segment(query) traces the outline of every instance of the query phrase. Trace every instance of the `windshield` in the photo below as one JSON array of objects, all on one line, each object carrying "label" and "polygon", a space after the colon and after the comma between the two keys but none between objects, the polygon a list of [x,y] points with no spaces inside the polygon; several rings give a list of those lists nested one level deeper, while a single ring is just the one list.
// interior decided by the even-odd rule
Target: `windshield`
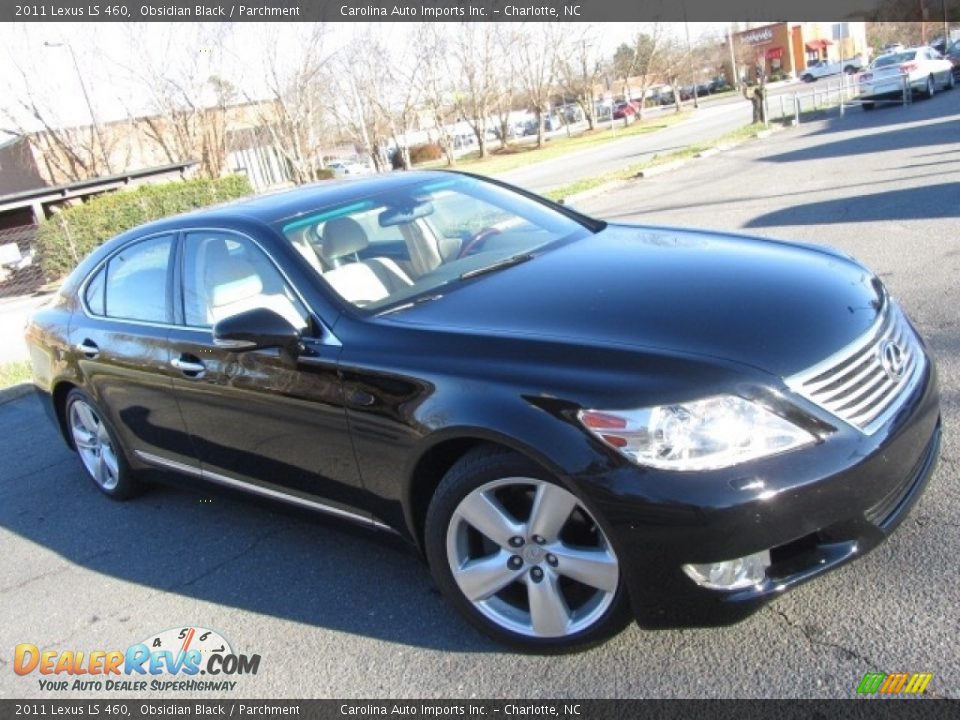
[{"label": "windshield", "polygon": [[914,50],[909,52],[895,53],[879,57],[874,61],[873,68],[879,68],[911,61],[915,59],[916,53]]},{"label": "windshield", "polygon": [[350,304],[373,313],[448,292],[456,283],[480,281],[487,272],[499,271],[528,260],[554,243],[588,235],[591,230],[559,211],[497,185],[468,177],[452,175],[448,178],[434,178],[389,189],[336,206],[308,209],[278,225],[284,236],[303,255],[325,283]]}]

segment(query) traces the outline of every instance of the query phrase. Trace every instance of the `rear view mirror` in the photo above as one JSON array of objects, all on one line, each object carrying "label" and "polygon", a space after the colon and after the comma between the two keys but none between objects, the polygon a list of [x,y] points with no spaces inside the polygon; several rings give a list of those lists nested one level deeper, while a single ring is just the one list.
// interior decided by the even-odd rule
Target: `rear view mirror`
[{"label": "rear view mirror", "polygon": [[432,203],[428,201],[423,201],[415,204],[399,207],[388,208],[379,214],[378,219],[378,224],[382,227],[387,227],[405,224],[412,222],[413,220],[431,215],[434,211]]},{"label": "rear view mirror", "polygon": [[275,347],[290,350],[295,349],[300,342],[301,334],[287,319],[275,312],[265,308],[254,308],[223,319],[215,324],[213,330],[213,339],[216,346],[221,348],[241,351]]}]

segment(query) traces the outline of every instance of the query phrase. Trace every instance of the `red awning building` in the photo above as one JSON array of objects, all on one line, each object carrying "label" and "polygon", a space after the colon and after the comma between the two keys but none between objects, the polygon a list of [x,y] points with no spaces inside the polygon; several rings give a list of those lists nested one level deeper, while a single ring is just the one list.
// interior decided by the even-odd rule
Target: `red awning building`
[{"label": "red awning building", "polygon": [[726,77],[734,77],[750,83],[756,82],[762,74],[767,80],[784,78],[797,77],[810,65],[818,61],[836,61],[867,53],[866,31],[864,22],[834,23],[806,23],[782,22],[754,27],[735,33],[733,39],[737,65],[736,73],[728,74],[729,62],[725,64],[723,72]]}]

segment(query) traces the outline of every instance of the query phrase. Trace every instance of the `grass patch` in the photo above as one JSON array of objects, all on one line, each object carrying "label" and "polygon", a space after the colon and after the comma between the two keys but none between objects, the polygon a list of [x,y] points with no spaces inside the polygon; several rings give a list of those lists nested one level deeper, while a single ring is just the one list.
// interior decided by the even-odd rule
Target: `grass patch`
[{"label": "grass patch", "polygon": [[543,193],[546,198],[556,201],[568,196],[591,190],[607,183],[634,179],[643,171],[655,166],[691,157],[711,148],[723,145],[739,143],[751,138],[758,132],[766,128],[761,124],[751,124],[719,136],[705,143],[691,145],[676,151],[654,157],[647,161],[629,166],[621,170],[580,180]]},{"label": "grass patch", "polygon": [[[568,137],[562,134],[549,139],[542,148],[537,148],[535,142],[515,143],[491,152],[481,160],[474,151],[458,159],[452,167],[486,175],[494,175],[606,143],[636,136],[648,134],[675,124],[689,117],[689,111],[668,114],[637,121],[625,127],[620,120],[614,121],[615,127],[611,131],[609,122],[598,124],[596,129]],[[445,160],[440,160],[417,165],[415,169],[424,169],[445,167]]]},{"label": "grass patch", "polygon": [[0,365],[0,389],[9,387],[32,380],[32,371],[29,362],[25,361],[15,361]]}]

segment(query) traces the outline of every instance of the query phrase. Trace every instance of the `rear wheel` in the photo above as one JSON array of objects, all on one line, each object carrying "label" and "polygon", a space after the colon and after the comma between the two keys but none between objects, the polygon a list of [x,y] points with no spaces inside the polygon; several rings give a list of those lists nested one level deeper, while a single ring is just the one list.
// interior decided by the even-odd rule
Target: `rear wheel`
[{"label": "rear wheel", "polygon": [[577,497],[550,478],[539,466],[510,451],[488,448],[472,452],[460,460],[444,477],[429,507],[425,535],[427,556],[436,582],[450,601],[478,628],[500,642],[527,652],[554,653],[583,649],[601,641],[623,628],[630,618],[618,557],[603,528]]},{"label": "rear wheel", "polygon": [[862,102],[862,107],[864,111],[869,111],[873,110],[875,106],[873,102]]},{"label": "rear wheel", "polygon": [[93,401],[82,390],[74,389],[67,395],[66,410],[67,424],[72,442],[87,474],[101,492],[114,499],[126,499],[140,493],[143,487],[135,478],[116,436]]}]

